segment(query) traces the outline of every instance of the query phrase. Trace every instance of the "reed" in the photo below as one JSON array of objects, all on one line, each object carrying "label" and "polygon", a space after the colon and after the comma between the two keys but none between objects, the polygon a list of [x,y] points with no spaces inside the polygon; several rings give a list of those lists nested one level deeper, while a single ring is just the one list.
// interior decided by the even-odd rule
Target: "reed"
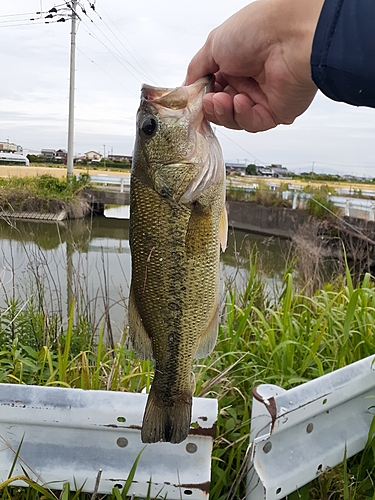
[{"label": "reed", "polygon": [[[218,433],[213,446],[211,500],[238,499],[245,497],[244,481],[250,429],[251,395],[253,387],[261,383],[272,383],[288,389],[372,354],[374,350],[375,308],[375,289],[371,276],[367,274],[357,286],[353,284],[349,272],[340,281],[322,286],[311,296],[299,290],[291,268],[287,270],[280,290],[272,297],[267,293],[263,276],[258,267],[257,258],[254,253],[250,259],[248,280],[244,289],[238,291],[234,285],[227,291],[217,345],[213,353],[205,359],[199,360],[194,368],[195,396],[219,398]],[[26,303],[12,295],[0,310],[0,382],[59,386],[120,391],[139,391],[150,386],[152,375],[152,364],[148,361],[140,361],[126,346],[125,337],[112,344],[105,341],[105,317],[99,328],[90,315],[77,314],[78,297],[74,296],[68,319],[57,313],[48,313],[43,294],[39,293],[43,307],[34,299]],[[374,422],[365,451],[335,468],[289,497],[293,500],[298,498],[332,500],[347,499],[366,500],[375,499],[373,482],[375,449],[375,426]],[[30,488],[12,487],[12,475],[0,485],[0,500],[78,499],[89,500],[93,495],[80,492],[70,492],[67,484],[62,492],[50,491],[24,477]],[[127,499],[127,492],[117,490],[105,497],[111,500]]]}]

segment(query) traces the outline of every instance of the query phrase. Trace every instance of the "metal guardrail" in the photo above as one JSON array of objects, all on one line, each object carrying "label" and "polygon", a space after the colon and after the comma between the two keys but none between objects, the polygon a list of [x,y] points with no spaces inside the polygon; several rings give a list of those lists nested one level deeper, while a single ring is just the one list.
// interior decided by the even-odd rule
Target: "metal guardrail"
[{"label": "metal guardrail", "polygon": [[119,185],[120,187],[120,192],[123,193],[124,191],[124,187],[130,185],[130,177],[128,176],[114,176],[103,174],[100,174],[96,175],[90,176],[90,182],[96,184],[100,184],[105,186],[110,185]]},{"label": "metal guardrail", "polygon": [[[145,445],[141,442],[140,431],[146,399],[146,394],[4,384],[0,384],[0,481],[6,480],[15,461],[12,476],[25,475],[24,470],[31,479],[51,489],[62,489],[65,483],[69,483],[71,491],[82,487],[82,491],[93,492],[99,471],[101,471],[98,493],[111,493],[115,485],[121,490],[137,457],[141,453],[136,472],[129,494],[145,498],[150,487],[152,498],[207,500],[210,482],[212,441],[215,434],[217,415],[217,399],[193,398],[192,419],[195,424],[186,440],[180,444],[160,443]],[[11,484],[27,486],[24,482],[18,481]]]},{"label": "metal guardrail", "polygon": [[352,216],[360,218],[366,218],[366,220],[373,221],[375,220],[375,200],[373,199],[358,198],[334,196],[330,196],[329,199],[333,202],[335,206],[339,207],[343,212],[345,216]]},{"label": "metal guardrail", "polygon": [[[332,201],[335,206],[341,209],[344,216],[353,217],[370,221],[375,221],[375,199],[330,195],[326,199]],[[292,209],[303,208],[308,200],[314,196],[312,194],[302,192],[300,186],[289,185],[288,190],[282,191],[278,191],[284,200],[292,200]],[[247,186],[235,184],[227,181],[227,191],[236,191],[246,193],[248,194],[259,190],[259,186],[256,184],[251,184]],[[275,184],[269,184],[269,192],[275,193],[275,190],[281,186]],[[375,196],[375,192],[369,191],[368,192]]]},{"label": "metal guardrail", "polygon": [[278,500],[295,491],[315,478],[326,470],[342,462],[345,455],[349,457],[364,449],[372,420],[375,414],[375,357],[371,356],[287,391],[274,385],[260,385],[253,392],[253,402],[251,422],[251,455],[248,466],[247,500]]}]

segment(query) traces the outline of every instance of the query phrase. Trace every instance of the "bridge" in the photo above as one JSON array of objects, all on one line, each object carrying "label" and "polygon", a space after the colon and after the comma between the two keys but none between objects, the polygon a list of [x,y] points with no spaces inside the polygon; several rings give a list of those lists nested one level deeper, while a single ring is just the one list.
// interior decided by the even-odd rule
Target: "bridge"
[{"label": "bridge", "polygon": [[128,174],[124,176],[117,176],[111,175],[99,174],[95,176],[90,176],[90,187],[85,188],[85,193],[87,194],[90,201],[93,206],[95,211],[101,212],[105,205],[129,205],[130,201],[130,177]]}]

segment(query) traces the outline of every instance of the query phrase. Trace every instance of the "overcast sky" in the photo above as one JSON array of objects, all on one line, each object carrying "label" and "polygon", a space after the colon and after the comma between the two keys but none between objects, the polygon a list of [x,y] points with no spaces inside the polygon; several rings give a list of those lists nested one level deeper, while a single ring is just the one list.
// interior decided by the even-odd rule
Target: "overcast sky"
[{"label": "overcast sky", "polygon": [[[228,17],[249,2],[242,0],[190,0],[186,1],[166,0],[119,1],[114,0],[81,0],[81,5],[87,9],[88,17],[79,10],[81,19],[77,35],[75,121],[75,155],[91,150],[109,153],[131,155],[134,141],[135,117],[142,83],[171,87],[179,86],[183,82],[189,61],[204,42],[209,32]],[[47,0],[16,0],[12,2],[2,2],[0,21],[1,70],[0,87],[0,142],[8,140],[31,150],[67,148],[70,35],[70,21],[48,24],[35,13],[65,4]],[[234,161],[263,164],[278,163],[296,172],[307,171],[361,175],[375,177],[375,110],[355,107],[334,102],[319,93],[309,110],[291,126],[280,126],[270,131],[254,134],[217,127],[216,132],[221,143],[226,161]],[[95,2],[95,13],[88,5]]]}]

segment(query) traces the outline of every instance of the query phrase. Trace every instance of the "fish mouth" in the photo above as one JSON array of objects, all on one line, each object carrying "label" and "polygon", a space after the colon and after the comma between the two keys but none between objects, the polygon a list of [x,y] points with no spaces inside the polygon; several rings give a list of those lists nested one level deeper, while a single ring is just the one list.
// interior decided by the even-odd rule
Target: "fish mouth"
[{"label": "fish mouth", "polygon": [[204,95],[204,94],[212,91],[214,86],[215,78],[213,75],[209,75],[198,80],[194,83],[188,86],[184,86],[175,88],[165,88],[155,87],[145,84],[142,86],[141,93],[141,99],[150,103],[158,105],[175,110],[183,109],[188,107],[189,102],[196,101],[196,100],[200,94]]}]

